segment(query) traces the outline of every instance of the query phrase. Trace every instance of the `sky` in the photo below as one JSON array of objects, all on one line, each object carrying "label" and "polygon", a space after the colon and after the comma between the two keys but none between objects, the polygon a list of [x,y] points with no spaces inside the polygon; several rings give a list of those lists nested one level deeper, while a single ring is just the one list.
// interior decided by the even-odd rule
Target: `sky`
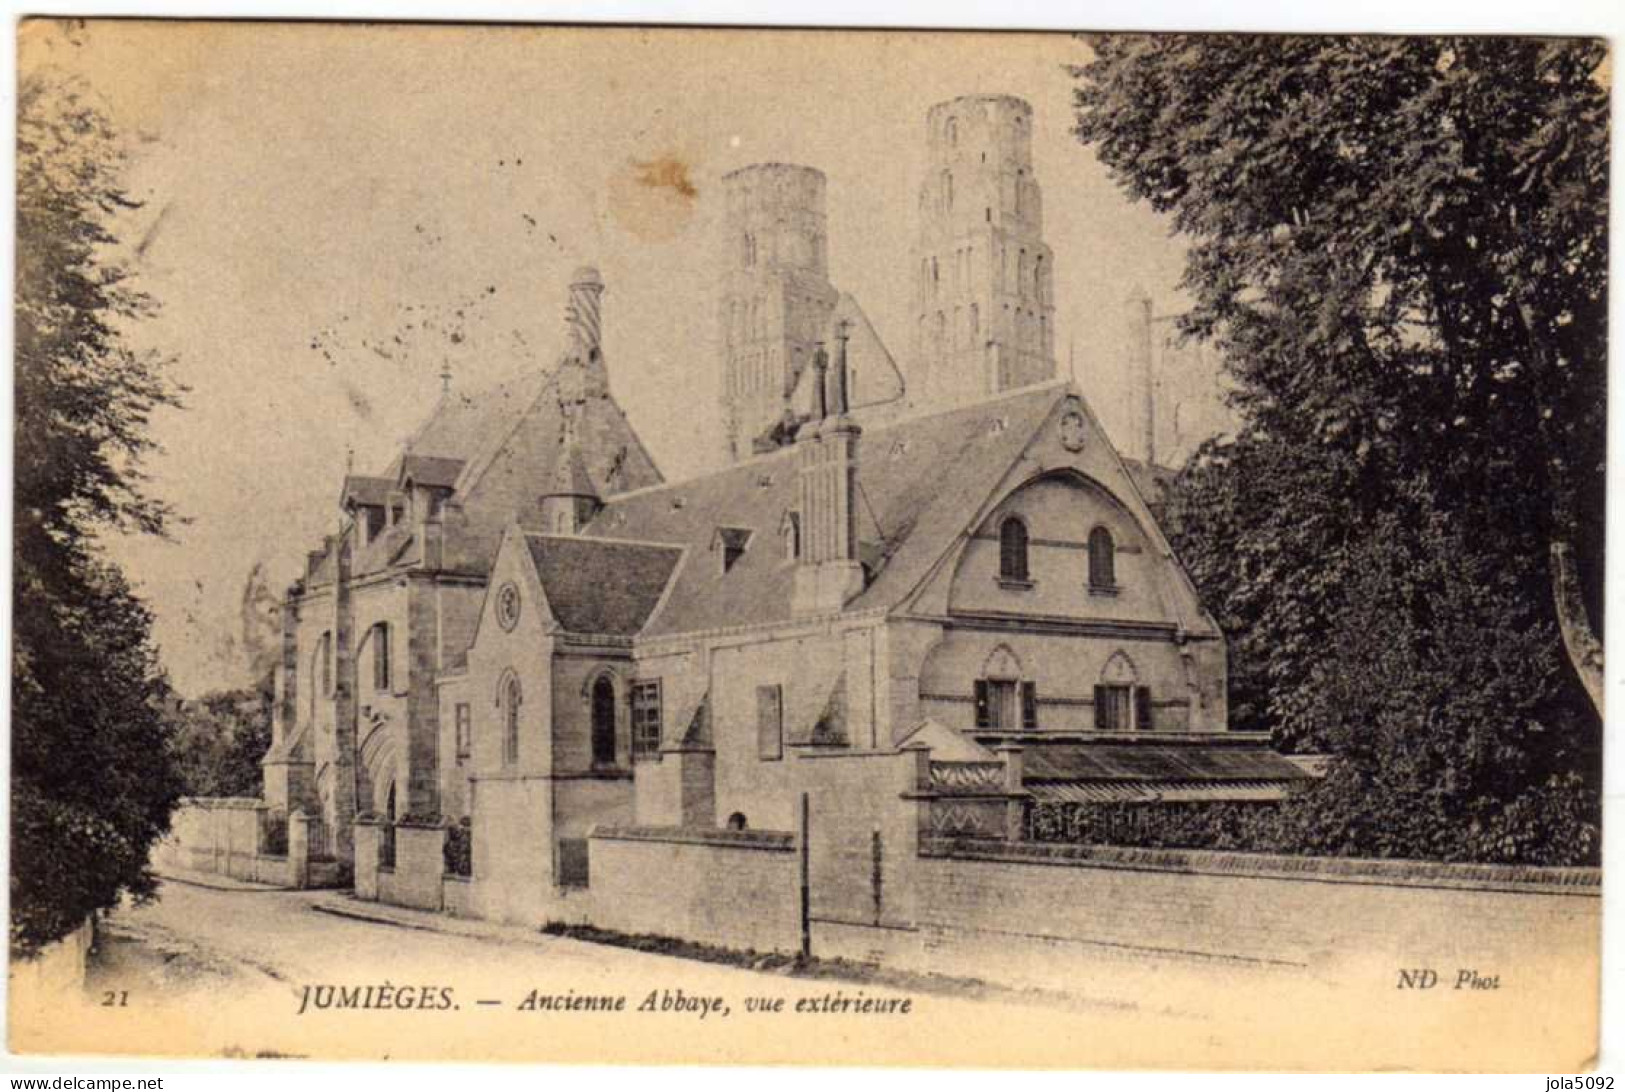
[{"label": "sky", "polygon": [[965,93],[1015,93],[1034,106],[1034,170],[1043,193],[1045,238],[1054,251],[1055,341],[1061,374],[1072,372],[1113,435],[1126,428],[1119,335],[1124,299],[1136,284],[1172,307],[1184,253],[1159,216],[1124,199],[1092,154],[1071,136],[1072,65],[1088,59],[1084,43],[1064,34],[685,30],[224,23],[88,22],[70,37],[48,22],[21,31],[21,72],[48,67],[82,76],[120,130],[135,138],[129,188],[145,204],[119,225],[124,255],[163,310],[130,337],[173,358],[169,374],[188,389],[184,408],[155,418],[150,487],[188,519],[169,540],[121,539],[109,547],[155,611],[157,640],[175,685],[187,695],[243,681],[231,651],[245,578],[260,563],[278,590],[302,571],[304,553],[337,527],[339,487],[351,456],[357,473],[378,472],[439,397],[443,370],[456,386],[478,387],[528,368],[549,368],[562,350],[565,287],[575,266],[595,264],[605,277],[604,343],[612,390],[669,480],[721,464],[716,325],[721,175],[756,161],[804,162],[827,173],[830,280],[857,298],[894,356],[907,365],[917,190],[924,174],[927,108]]}]

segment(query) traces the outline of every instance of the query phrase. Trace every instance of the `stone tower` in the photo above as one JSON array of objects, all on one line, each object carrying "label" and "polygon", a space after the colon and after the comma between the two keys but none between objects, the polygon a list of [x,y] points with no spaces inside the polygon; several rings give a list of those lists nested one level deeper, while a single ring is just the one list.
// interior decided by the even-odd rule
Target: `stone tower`
[{"label": "stone tower", "polygon": [[1043,241],[1041,196],[1031,161],[1032,108],[1023,99],[1000,95],[972,95],[938,104],[927,113],[928,169],[919,196],[920,231],[915,258],[915,352],[908,386],[915,408],[939,409],[1054,377],[1052,253]]},{"label": "stone tower", "polygon": [[722,404],[726,453],[731,462],[751,456],[757,440],[779,423],[803,370],[811,367],[817,344],[823,338],[839,296],[828,280],[824,174],[806,166],[773,163],[748,166],[724,176],[726,211],[724,224],[725,272],[721,296],[720,319],[723,366]]}]

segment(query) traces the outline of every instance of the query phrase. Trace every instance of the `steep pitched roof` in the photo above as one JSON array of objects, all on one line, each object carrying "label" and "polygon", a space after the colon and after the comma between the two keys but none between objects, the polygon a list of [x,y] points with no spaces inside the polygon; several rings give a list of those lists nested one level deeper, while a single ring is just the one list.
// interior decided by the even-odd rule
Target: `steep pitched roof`
[{"label": "steep pitched roof", "polygon": [[[588,496],[645,487],[662,481],[660,472],[603,381],[570,396],[578,438],[576,444],[565,444],[566,413],[557,372],[530,366],[511,379],[479,389],[448,392],[379,477],[350,476],[349,482],[383,505],[398,482],[410,477],[414,482],[454,491],[444,513],[444,567],[461,573],[482,574],[490,569],[504,528],[511,520],[528,516],[527,510],[563,473],[573,489]],[[353,571],[359,575],[384,569],[419,555],[411,527],[398,527],[380,536],[357,553]],[[311,585],[331,582],[333,565],[329,557],[309,571]]]},{"label": "steep pitched roof", "polygon": [[417,484],[448,489],[454,487],[465,464],[465,459],[407,453],[401,460],[400,480],[405,481],[410,480]]},{"label": "steep pitched roof", "polygon": [[345,479],[341,497],[341,505],[352,503],[363,506],[382,507],[387,503],[388,495],[394,489],[395,481],[390,478],[348,475]]},{"label": "steep pitched roof", "polygon": [[599,491],[585,465],[578,446],[570,445],[564,457],[555,463],[550,494],[555,496],[598,497]]},{"label": "steep pitched roof", "polygon": [[[853,610],[897,604],[923,579],[943,550],[1008,471],[1058,400],[1069,393],[1065,384],[1053,383],[931,416],[914,418],[865,432],[860,440],[858,527],[862,555],[878,561],[878,574],[851,606]],[[777,533],[785,512],[799,506],[798,463],[794,447],[761,456],[706,476],[612,497],[586,530],[587,535],[685,544],[696,557],[704,554],[720,527],[758,531],[745,553],[732,568],[690,562],[677,574],[663,607],[643,631],[646,637],[789,619],[795,564],[784,556]]]},{"label": "steep pitched roof", "polygon": [[1151,744],[1092,744],[1041,744],[1028,747],[1024,757],[1024,782],[1104,781],[1109,782],[1193,782],[1308,781],[1314,777],[1264,745],[1234,746]]},{"label": "steep pitched roof", "polygon": [[568,536],[526,534],[526,544],[555,618],[564,629],[572,633],[632,636],[642,628],[659,601],[682,556],[681,547]]},{"label": "steep pitched roof", "polygon": [[[529,365],[520,374],[482,388],[449,391],[440,401],[425,422],[406,442],[403,454],[471,461],[496,433],[506,432],[536,400],[551,375],[545,368]],[[399,458],[389,469],[397,474],[401,464]]]}]

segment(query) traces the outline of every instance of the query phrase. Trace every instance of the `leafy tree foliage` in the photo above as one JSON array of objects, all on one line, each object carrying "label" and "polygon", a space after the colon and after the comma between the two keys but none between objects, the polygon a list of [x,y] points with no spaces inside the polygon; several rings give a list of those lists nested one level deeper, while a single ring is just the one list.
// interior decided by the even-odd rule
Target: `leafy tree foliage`
[{"label": "leafy tree foliage", "polygon": [[1600,696],[1606,355],[1607,89],[1596,78],[1607,47],[1591,40],[1120,36],[1092,38],[1096,60],[1077,69],[1078,132],[1130,194],[1166,214],[1188,241],[1186,334],[1218,345],[1235,380],[1238,436],[1207,448],[1181,474],[1170,507],[1177,549],[1232,642],[1233,714],[1240,725],[1271,729],[1283,745],[1340,755],[1323,788],[1282,811],[1277,843],[1317,851],[1533,860],[1532,814],[1577,817],[1576,838],[1594,817]]},{"label": "leafy tree foliage", "polygon": [[146,494],[138,464],[150,445],[146,429],[152,411],[175,400],[158,360],[131,350],[120,330],[151,313],[152,303],[132,287],[127,271],[109,257],[114,217],[133,204],[118,182],[125,157],[105,118],[71,85],[37,74],[21,81],[18,104],[15,413],[11,946],[23,956],[75,929],[89,913],[113,905],[123,892],[148,895],[154,886],[146,864],[150,845],[165,829],[180,786],[171,760],[162,705],[170,693],[150,639],[151,616],[97,547],[95,535],[111,531],[163,532],[170,510]]},{"label": "leafy tree foliage", "polygon": [[261,687],[211,692],[198,700],[177,702],[171,714],[173,758],[188,796],[258,796],[262,785],[261,760],[271,744],[271,675],[267,675]]}]

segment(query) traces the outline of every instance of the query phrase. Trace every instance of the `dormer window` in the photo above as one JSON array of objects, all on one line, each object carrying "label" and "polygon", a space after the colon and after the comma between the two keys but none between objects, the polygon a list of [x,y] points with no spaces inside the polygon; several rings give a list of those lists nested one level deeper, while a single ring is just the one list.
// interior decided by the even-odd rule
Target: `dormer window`
[{"label": "dormer window", "polygon": [[730,527],[719,527],[713,538],[712,549],[720,554],[721,572],[725,574],[731,570],[745,554],[751,534],[750,529]]}]

